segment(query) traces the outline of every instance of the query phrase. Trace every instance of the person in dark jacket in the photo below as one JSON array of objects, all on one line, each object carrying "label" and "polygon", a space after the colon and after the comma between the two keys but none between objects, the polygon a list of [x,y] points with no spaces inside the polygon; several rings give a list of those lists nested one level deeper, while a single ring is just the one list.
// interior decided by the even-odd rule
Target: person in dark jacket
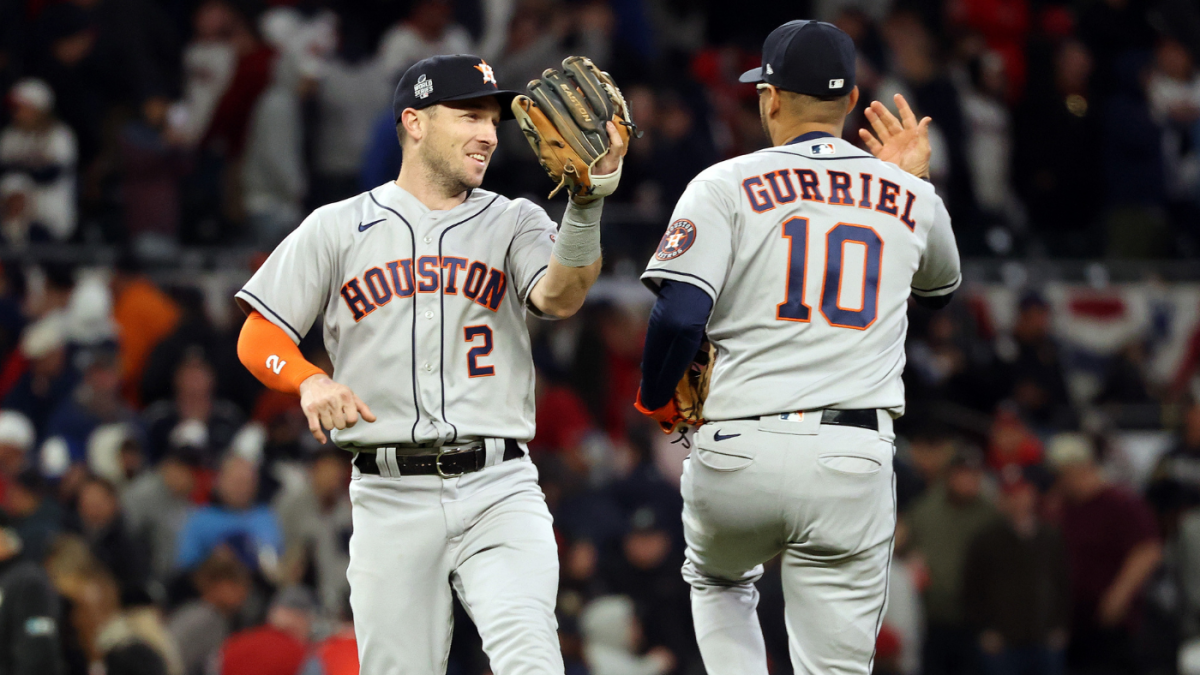
[{"label": "person in dark jacket", "polygon": [[116,489],[108,480],[90,475],[80,487],[77,501],[74,525],[87,542],[92,553],[97,559],[113,572],[120,587],[120,594],[123,600],[130,601],[143,598],[149,578],[149,563],[147,551],[127,532],[121,510],[121,503]]},{"label": "person in dark jacket", "polygon": [[49,579],[39,565],[20,556],[21,542],[15,531],[9,527],[4,515],[0,514],[0,630],[0,675],[59,675],[66,670],[62,661],[58,627],[60,601]]},{"label": "person in dark jacket", "polygon": [[1037,516],[1037,492],[1029,482],[1019,478],[1005,484],[1000,505],[1005,517],[980,532],[970,544],[963,573],[963,602],[966,619],[978,632],[985,675],[1056,675],[1062,672],[1063,653],[1070,610],[1068,569],[1064,544],[1058,533],[1040,522]]}]

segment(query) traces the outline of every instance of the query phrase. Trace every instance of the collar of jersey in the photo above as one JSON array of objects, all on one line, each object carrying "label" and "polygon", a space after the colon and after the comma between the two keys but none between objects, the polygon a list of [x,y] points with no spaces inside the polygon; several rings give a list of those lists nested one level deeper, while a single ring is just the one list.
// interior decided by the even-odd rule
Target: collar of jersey
[{"label": "collar of jersey", "polygon": [[784,145],[791,145],[807,141],[825,137],[833,138],[833,135],[829,133],[820,131],[813,131],[801,135],[785,143]]}]

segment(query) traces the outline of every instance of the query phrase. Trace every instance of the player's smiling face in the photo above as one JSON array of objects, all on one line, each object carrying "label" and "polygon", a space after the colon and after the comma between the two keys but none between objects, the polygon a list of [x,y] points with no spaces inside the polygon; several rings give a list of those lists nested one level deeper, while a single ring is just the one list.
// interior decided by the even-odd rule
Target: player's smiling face
[{"label": "player's smiling face", "polygon": [[501,112],[499,102],[493,96],[485,96],[480,98],[439,103],[437,113],[430,117],[429,133],[423,144],[425,151],[425,158],[438,178],[447,182],[460,184],[465,189],[479,188],[497,143],[497,130]]}]

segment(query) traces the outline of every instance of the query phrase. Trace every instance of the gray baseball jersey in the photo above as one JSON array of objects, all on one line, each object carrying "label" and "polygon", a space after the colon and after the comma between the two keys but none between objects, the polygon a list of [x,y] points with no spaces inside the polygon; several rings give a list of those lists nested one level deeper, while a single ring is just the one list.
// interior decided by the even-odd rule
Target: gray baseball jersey
[{"label": "gray baseball jersey", "polygon": [[540,207],[524,199],[513,200],[476,188],[461,205],[447,211],[432,211],[392,181],[356,197],[318,208],[282,242],[236,296],[253,307],[299,342],[320,315],[335,380],[351,388],[373,410],[379,421],[332,432],[336,444],[345,447],[428,442],[450,443],[473,438],[532,439],[534,432],[534,371],[525,319],[528,294],[547,269],[557,227]]},{"label": "gray baseball jersey", "polygon": [[808,134],[788,145],[767,149],[719,163],[699,174],[689,185],[673,212],[671,222],[642,279],[652,286],[664,280],[686,281],[706,291],[715,301],[706,332],[718,350],[704,417],[722,420],[817,408],[883,408],[899,416],[905,407],[901,375],[905,361],[906,307],[910,292],[934,297],[955,291],[960,282],[960,263],[948,213],[932,185],[869,155],[845,141],[822,134]]}]

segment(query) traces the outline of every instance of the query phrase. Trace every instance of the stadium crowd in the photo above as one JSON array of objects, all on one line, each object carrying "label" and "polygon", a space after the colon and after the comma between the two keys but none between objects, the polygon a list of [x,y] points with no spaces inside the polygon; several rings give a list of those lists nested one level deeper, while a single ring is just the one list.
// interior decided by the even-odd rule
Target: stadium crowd
[{"label": "stadium crowd", "polygon": [[[761,40],[778,23],[801,16],[830,20],[853,36],[860,49],[858,81],[868,101],[902,93],[934,121],[933,179],[947,201],[964,254],[983,258],[1197,258],[1200,243],[1200,7],[1185,0],[806,0],[755,5],[687,0],[303,0],[260,4],[228,0],[0,0],[0,179],[0,495],[0,674],[339,675],[358,672],[345,577],[350,521],[348,455],[311,439],[297,400],[262,388],[236,360],[239,321],[227,275],[169,275],[181,246],[267,252],[314,207],[392,180],[401,160],[388,101],[407,64],[436,53],[478,53],[495,67],[502,87],[517,88],[570,53],[590,55],[622,84],[645,136],[632,146],[622,186],[605,211],[606,274],[581,315],[567,322],[533,322],[538,434],[531,446],[561,544],[560,628],[570,674],[702,674],[683,579],[678,472],[689,441],[662,435],[632,409],[649,298],[634,282],[687,181],[714,161],[763,147],[754,91],[735,76],[758,63]],[[875,671],[902,675],[1200,672],[1200,480],[1200,332],[1193,312],[1160,301],[1163,292],[1087,295],[1014,282],[1006,300],[973,283],[942,313],[910,310],[908,413],[898,425],[898,528]],[[484,187],[541,201],[550,186],[517,131],[506,124]],[[777,570],[768,569],[759,590],[773,672],[791,673]],[[1082,350],[1068,322],[1137,315],[1144,317],[1112,350]],[[488,664],[462,610],[448,668],[451,675],[482,675]],[[120,248],[113,266],[21,258],[55,243]],[[316,328],[301,345],[309,360],[331,370]],[[1138,432],[1158,440],[1148,462],[1137,462]],[[1170,333],[1177,353],[1162,363]]]}]

